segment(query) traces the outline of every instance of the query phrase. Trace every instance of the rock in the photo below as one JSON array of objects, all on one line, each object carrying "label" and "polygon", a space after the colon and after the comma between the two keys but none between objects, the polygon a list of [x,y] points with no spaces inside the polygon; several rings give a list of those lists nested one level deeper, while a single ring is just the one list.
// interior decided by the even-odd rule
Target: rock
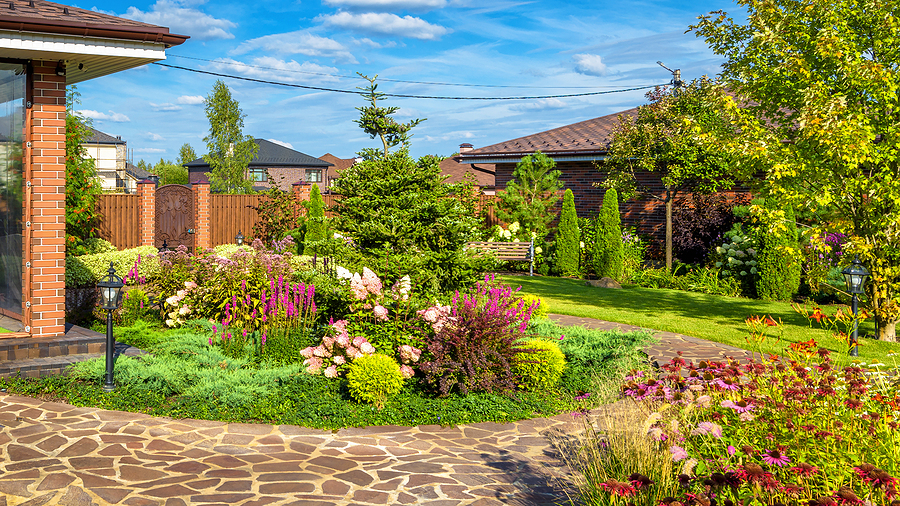
[{"label": "rock", "polygon": [[598,280],[587,280],[585,284],[589,286],[604,288],[608,288],[621,289],[621,285],[613,279],[608,277],[604,277]]}]

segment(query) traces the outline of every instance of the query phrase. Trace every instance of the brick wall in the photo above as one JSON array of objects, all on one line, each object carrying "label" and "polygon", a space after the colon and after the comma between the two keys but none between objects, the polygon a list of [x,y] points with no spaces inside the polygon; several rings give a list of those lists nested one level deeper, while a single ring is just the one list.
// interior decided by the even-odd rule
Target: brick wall
[{"label": "brick wall", "polygon": [[35,337],[61,335],[65,330],[65,120],[65,77],[55,75],[57,62],[34,61],[33,106],[26,111],[30,126],[26,137],[32,144],[30,154],[26,160],[26,172],[33,187],[26,201],[25,220],[31,222],[29,239],[26,243],[26,261],[31,261],[31,268],[26,267],[23,299],[26,330]]},{"label": "brick wall", "polygon": [[210,210],[210,184],[207,182],[194,182],[191,187],[194,197],[195,234],[194,247],[206,249],[211,247]]},{"label": "brick wall", "polygon": [[268,170],[271,177],[270,181],[254,183],[255,185],[272,187],[270,186],[277,184],[279,188],[285,191],[291,191],[292,185],[297,182],[307,182],[306,169],[316,170],[320,170],[322,175],[322,181],[316,182],[319,186],[321,191],[325,189],[326,173],[326,168],[322,167],[270,167]]},{"label": "brick wall", "polygon": [[155,183],[149,180],[142,180],[137,183],[140,206],[139,212],[140,242],[140,246],[155,246],[155,202],[156,198],[155,191]]}]

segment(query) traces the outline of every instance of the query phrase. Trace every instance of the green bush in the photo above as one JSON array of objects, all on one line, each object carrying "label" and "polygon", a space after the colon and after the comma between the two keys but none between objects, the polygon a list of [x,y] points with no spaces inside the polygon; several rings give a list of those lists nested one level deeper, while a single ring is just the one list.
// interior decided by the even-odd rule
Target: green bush
[{"label": "green bush", "polygon": [[[789,206],[784,206],[784,221],[770,224],[766,232],[765,228],[760,235],[759,240],[761,246],[758,261],[759,278],[756,285],[758,297],[765,300],[789,300],[798,289],[800,284],[801,265],[796,224],[793,208]],[[777,205],[772,200],[766,200],[766,207],[773,211]]]},{"label": "green bush", "polygon": [[326,224],[325,219],[324,204],[317,184],[313,184],[310,193],[308,212],[306,223],[306,231],[303,243],[304,247],[303,254],[308,255],[314,254],[317,250],[316,246],[326,238]]},{"label": "green bush", "polygon": [[609,277],[613,279],[621,279],[623,272],[623,249],[621,225],[617,194],[614,189],[607,189],[605,194],[603,203],[597,221],[597,227],[592,254],[594,271],[598,277]]},{"label": "green bush", "polygon": [[578,220],[572,191],[568,188],[564,194],[556,242],[556,264],[557,272],[562,276],[577,276],[581,273],[579,267],[580,251],[580,235],[578,227]]},{"label": "green bush", "polygon": [[151,306],[149,298],[147,294],[144,290],[137,288],[133,288],[123,293],[121,306],[116,312],[116,316],[119,324],[129,326],[140,320],[148,320],[154,312]]},{"label": "green bush", "polygon": [[347,376],[349,390],[351,395],[360,402],[372,403],[379,408],[383,407],[388,398],[400,391],[403,385],[403,378],[398,363],[392,358],[386,355],[376,354],[364,356],[357,358],[350,364]]},{"label": "green bush", "polygon": [[521,386],[528,391],[551,390],[557,385],[565,369],[566,364],[565,357],[557,343],[546,339],[538,338],[526,339],[523,345],[525,350],[517,354],[513,366],[513,370],[519,377]]},{"label": "green bush", "polygon": [[117,248],[110,242],[101,238],[89,238],[82,241],[82,246],[85,252],[84,254],[96,254],[117,251]]},{"label": "green bush", "polygon": [[106,274],[112,261],[117,275],[124,278],[127,273],[134,267],[140,257],[138,271],[141,276],[148,277],[155,275],[159,270],[159,264],[157,256],[157,249],[151,246],[143,246],[124,250],[77,256],[66,256],[66,271],[65,275],[67,287],[78,287],[94,285]]},{"label": "green bush", "polygon": [[702,267],[689,267],[684,264],[677,264],[672,271],[662,268],[645,268],[632,274],[628,280],[633,284],[647,288],[662,288],[736,297],[742,294],[743,290],[740,279],[727,275],[723,275],[718,268]]},{"label": "green bush", "polygon": [[542,319],[547,317],[547,313],[546,306],[543,304],[541,299],[537,296],[529,294],[522,294],[517,298],[523,300],[526,308],[537,302],[537,304],[532,311],[531,316],[532,319]]}]

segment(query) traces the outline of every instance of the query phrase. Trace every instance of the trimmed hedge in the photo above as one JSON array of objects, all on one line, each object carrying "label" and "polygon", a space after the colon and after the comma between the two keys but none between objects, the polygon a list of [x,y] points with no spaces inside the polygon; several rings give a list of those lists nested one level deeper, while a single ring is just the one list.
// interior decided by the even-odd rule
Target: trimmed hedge
[{"label": "trimmed hedge", "polygon": [[106,274],[112,262],[118,276],[123,277],[133,268],[140,256],[139,274],[147,278],[159,271],[158,250],[152,246],[142,246],[137,248],[86,255],[66,257],[66,270],[65,274],[66,286],[70,288],[94,285]]}]

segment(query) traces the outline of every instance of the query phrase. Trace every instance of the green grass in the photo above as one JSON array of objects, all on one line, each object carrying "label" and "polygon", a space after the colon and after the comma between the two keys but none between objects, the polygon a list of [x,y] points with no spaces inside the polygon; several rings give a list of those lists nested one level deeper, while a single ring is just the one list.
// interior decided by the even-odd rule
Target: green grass
[{"label": "green grass", "polygon": [[[790,343],[815,339],[819,346],[835,352],[832,356],[839,363],[849,363],[848,355],[831,333],[817,328],[810,328],[807,319],[794,311],[789,303],[719,296],[666,289],[633,288],[607,289],[586,286],[583,280],[545,277],[503,276],[500,280],[515,287],[521,285],[524,293],[537,295],[546,303],[548,312],[597,319],[683,334],[730,345],[757,352],[756,344],[748,343],[748,329],[744,319],[752,315],[768,315],[784,324],[783,342],[779,343],[773,335],[762,344],[761,351],[766,354],[782,354]],[[890,354],[900,352],[900,344],[860,338],[859,360],[868,363],[879,361],[893,367],[895,360]],[[870,319],[860,326],[860,335],[875,333],[874,323]],[[831,314],[836,309],[823,307],[824,312]]]},{"label": "green grass", "polygon": [[0,327],[0,333],[8,333],[13,332],[9,330],[2,327]]}]

